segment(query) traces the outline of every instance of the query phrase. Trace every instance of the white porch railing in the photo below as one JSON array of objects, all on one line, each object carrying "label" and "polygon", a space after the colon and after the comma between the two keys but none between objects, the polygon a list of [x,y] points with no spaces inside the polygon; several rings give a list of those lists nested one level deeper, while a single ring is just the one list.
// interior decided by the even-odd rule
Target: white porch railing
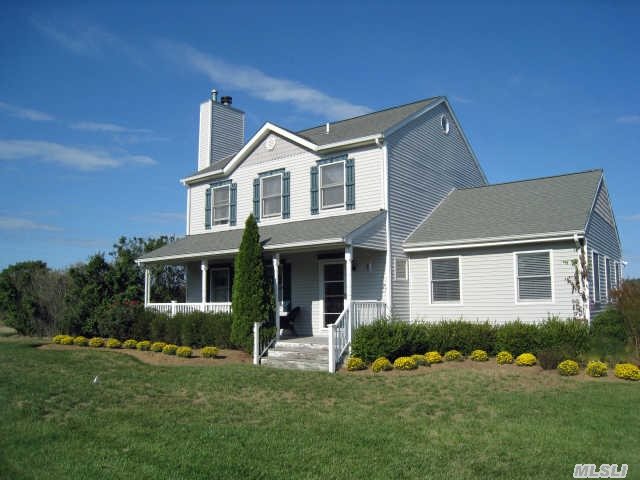
[{"label": "white porch railing", "polygon": [[260,329],[263,323],[259,322],[254,322],[253,329],[254,340],[253,345],[253,365],[259,365],[261,358],[265,356],[270,347],[274,344],[277,338],[277,333],[276,331],[272,337],[261,338]]},{"label": "white porch railing", "polygon": [[334,324],[328,325],[329,329],[329,373],[335,373],[336,369],[342,362],[344,355],[351,350],[352,332],[358,327],[369,324],[379,318],[386,316],[387,312],[386,303],[378,301],[352,301],[347,304],[345,308]]},{"label": "white porch railing", "polygon": [[147,303],[145,308],[158,312],[167,314],[173,316],[179,313],[189,313],[199,311],[210,313],[231,312],[231,302],[207,303],[203,303],[199,302],[195,303],[180,303],[173,301],[170,303]]},{"label": "white porch railing", "polygon": [[335,373],[337,365],[340,365],[343,356],[350,347],[351,335],[351,306],[348,304],[338,318],[335,323],[328,325],[329,329],[329,335],[328,339],[329,343],[329,373]]},{"label": "white porch railing", "polygon": [[357,300],[351,302],[352,326],[352,331],[361,326],[370,324],[374,321],[387,315],[387,308],[385,302],[377,301],[365,301]]}]

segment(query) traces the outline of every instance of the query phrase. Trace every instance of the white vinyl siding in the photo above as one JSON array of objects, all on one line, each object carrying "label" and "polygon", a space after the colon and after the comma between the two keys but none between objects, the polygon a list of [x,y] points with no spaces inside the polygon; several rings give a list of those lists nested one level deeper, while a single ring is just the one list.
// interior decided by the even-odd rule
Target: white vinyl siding
[{"label": "white vinyl siding", "polygon": [[592,282],[594,293],[594,299],[595,303],[600,303],[602,299],[601,276],[600,256],[595,250],[592,254]]},{"label": "white vinyl siding", "polygon": [[282,212],[282,177],[281,173],[276,175],[266,176],[261,178],[261,205],[261,216],[264,218],[280,216]]},{"label": "white vinyl siding", "polygon": [[430,271],[431,273],[431,303],[444,302],[460,302],[461,298],[460,285],[460,261],[459,257],[454,257],[450,258],[432,258]]},{"label": "white vinyl siding", "polygon": [[573,316],[573,300],[578,298],[572,292],[566,278],[573,274],[571,260],[576,258],[574,242],[544,244],[542,248],[553,250],[551,267],[554,297],[553,301],[523,302],[516,302],[517,290],[514,269],[514,253],[532,250],[531,246],[510,246],[467,249],[463,250],[438,252],[438,256],[460,255],[460,286],[462,302],[458,304],[430,302],[430,259],[434,253],[411,253],[409,271],[412,305],[411,320],[438,321],[445,319],[463,319],[469,321],[505,322],[519,320],[526,322],[538,322],[547,319],[549,315],[556,315],[562,318],[569,318]]},{"label": "white vinyl siding", "polygon": [[[318,215],[310,215],[310,170],[322,157],[298,147],[279,136],[275,148],[270,152],[260,143],[244,162],[227,177],[214,180],[231,180],[237,184],[237,225],[234,227],[222,226],[215,229],[218,231],[230,228],[242,228],[248,215],[253,212],[253,180],[264,172],[285,168],[290,174],[290,217],[286,219],[277,216],[260,219],[260,225],[264,225],[312,219],[378,210],[383,208],[382,185],[382,150],[377,147],[360,148],[349,152],[349,158],[354,158],[356,209],[346,211],[344,208],[320,209]],[[213,178],[203,183],[189,186],[191,205],[190,234],[209,233],[204,227],[205,192]]]},{"label": "white vinyl siding", "polygon": [[612,264],[610,259],[609,258],[605,258],[605,262],[606,284],[606,293],[607,299],[608,299],[610,292],[614,285],[613,281],[613,277],[614,273],[612,270]]},{"label": "white vinyl siding", "polygon": [[[388,153],[389,211],[391,246],[393,256],[404,256],[402,244],[415,229],[433,210],[452,189],[485,185],[485,180],[465,142],[462,133],[445,104],[439,104],[426,113],[385,138]],[[411,315],[415,317],[415,308],[410,310],[409,291],[409,282],[393,281],[392,288],[392,313],[399,318],[407,318]],[[450,130],[448,136],[443,133],[440,121],[442,115],[447,115],[450,122]],[[355,167],[358,176],[359,164]],[[359,195],[356,200],[362,201]],[[409,274],[412,275],[410,264]]]},{"label": "white vinyl siding", "polygon": [[230,193],[230,189],[229,185],[214,188],[212,192],[212,225],[221,225],[229,223]]},{"label": "white vinyl siding", "polygon": [[319,170],[320,182],[320,208],[324,209],[344,206],[345,200],[345,179],[344,162],[336,162],[320,166]]},{"label": "white vinyl siding", "polygon": [[516,254],[517,283],[518,301],[523,302],[531,301],[552,300],[553,296],[552,290],[551,267],[550,251],[543,252],[529,252]]}]

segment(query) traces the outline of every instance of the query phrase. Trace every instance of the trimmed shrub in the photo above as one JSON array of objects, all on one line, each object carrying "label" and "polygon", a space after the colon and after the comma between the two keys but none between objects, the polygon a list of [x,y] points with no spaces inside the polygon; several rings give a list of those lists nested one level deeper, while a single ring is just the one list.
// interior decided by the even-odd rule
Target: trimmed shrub
[{"label": "trimmed shrub", "polygon": [[579,367],[578,363],[572,360],[564,360],[558,365],[557,369],[560,375],[567,376],[572,376],[577,375],[579,371]]},{"label": "trimmed shrub", "polygon": [[461,353],[459,351],[455,350],[448,350],[450,351],[445,352],[444,357],[446,361],[462,361],[464,360]]},{"label": "trimmed shrub", "polygon": [[73,339],[73,344],[79,346],[87,346],[88,344],[88,340],[86,337],[82,336],[78,336]]},{"label": "trimmed shrub", "polygon": [[617,357],[624,357],[626,352],[624,352],[628,339],[625,328],[624,319],[623,315],[618,311],[614,309],[607,309],[594,317],[591,322],[590,329],[590,346],[591,350],[599,355],[601,359],[604,358],[611,359]]},{"label": "trimmed shrub", "polygon": [[615,366],[614,373],[616,377],[623,379],[634,381],[640,381],[640,370],[637,366],[630,363],[620,363]]},{"label": "trimmed shrub", "polygon": [[427,349],[428,342],[426,332],[426,325],[395,321],[389,318],[381,318],[368,325],[362,326],[355,330],[353,337],[352,350],[354,355],[359,357],[366,361],[370,362],[379,357],[386,357],[393,360],[398,357],[411,355]]},{"label": "trimmed shrub", "polygon": [[398,357],[393,363],[393,368],[400,370],[412,370],[418,368],[417,362],[411,357]]},{"label": "trimmed shrub", "polygon": [[377,359],[372,363],[372,368],[373,372],[377,373],[383,371],[388,371],[393,369],[393,365],[391,363],[388,359],[384,357],[381,357]]},{"label": "trimmed shrub", "polygon": [[178,357],[187,358],[193,357],[192,356],[192,348],[188,346],[180,346],[182,347],[178,347],[175,353]]},{"label": "trimmed shrub", "polygon": [[587,375],[594,377],[598,377],[607,376],[608,371],[608,367],[606,363],[598,361],[591,361],[587,364],[586,371]]},{"label": "trimmed shrub", "polygon": [[167,343],[164,342],[155,342],[151,344],[150,349],[153,352],[162,352]]},{"label": "trimmed shrub", "polygon": [[97,318],[97,326],[99,334],[104,337],[119,338],[129,338],[132,334],[133,326],[139,316],[144,315],[144,305],[136,301],[125,301],[106,304],[99,306],[94,316]]},{"label": "trimmed shrub", "polygon": [[106,340],[105,347],[113,349],[117,349],[121,348],[122,344],[120,341],[114,338],[110,338]]},{"label": "trimmed shrub", "polygon": [[134,339],[129,339],[125,341],[124,341],[122,347],[128,349],[136,349],[138,342]]},{"label": "trimmed shrub", "polygon": [[589,327],[586,321],[578,319],[571,319],[563,320],[557,317],[551,317],[539,325],[539,351],[530,350],[537,354],[544,350],[555,350],[563,352],[569,358],[575,358],[579,357],[587,352],[589,348]]},{"label": "trimmed shrub", "polygon": [[489,357],[486,351],[477,349],[471,352],[470,359],[473,361],[483,362],[489,360]]},{"label": "trimmed shrub", "polygon": [[92,347],[96,348],[103,347],[104,345],[104,340],[100,337],[94,337],[89,340],[89,346]]},{"label": "trimmed shrub", "polygon": [[165,340],[166,324],[167,320],[169,317],[164,314],[158,314],[152,316],[151,320],[150,329],[150,336],[153,341],[157,342]]},{"label": "trimmed shrub", "polygon": [[424,355],[416,354],[410,356],[413,358],[416,362],[418,366],[430,366],[430,364],[428,364]]},{"label": "trimmed shrub", "polygon": [[66,335],[60,340],[60,344],[65,345],[73,345],[74,341],[74,337],[67,335]]},{"label": "trimmed shrub", "polygon": [[222,348],[228,348],[233,347],[231,340],[232,314],[220,312],[221,313],[212,313],[204,314],[201,318],[202,323],[201,328],[200,345],[216,345]]},{"label": "trimmed shrub", "polygon": [[443,360],[441,355],[436,351],[431,351],[424,354],[425,360],[430,364],[438,363],[442,363]]},{"label": "trimmed shrub", "polygon": [[53,343],[57,344],[61,344],[62,339],[68,335],[61,334],[57,334],[59,335],[55,335],[52,339]]},{"label": "trimmed shrub", "polygon": [[529,353],[522,353],[517,357],[515,361],[516,365],[521,366],[532,366],[536,364],[537,363],[537,359],[536,358],[533,354]]},{"label": "trimmed shrub", "polygon": [[186,316],[182,314],[178,314],[173,317],[169,316],[165,316],[164,320],[165,324],[164,331],[164,337],[161,339],[168,344],[176,344],[180,343],[181,337],[181,323]]},{"label": "trimmed shrub", "polygon": [[560,347],[555,347],[553,348],[543,349],[538,353],[537,358],[539,365],[545,370],[549,370],[556,369],[561,362],[571,358],[571,354],[566,351]]},{"label": "trimmed shrub", "polygon": [[519,354],[525,352],[538,351],[539,343],[538,327],[533,324],[523,323],[519,321],[515,321],[499,326],[496,333],[496,349],[499,351],[507,351]]},{"label": "trimmed shrub", "polygon": [[352,371],[363,370],[367,368],[367,367],[364,361],[358,357],[349,357],[347,361],[347,370]]},{"label": "trimmed shrub", "polygon": [[452,321],[444,321],[436,323],[429,323],[420,325],[425,329],[426,345],[417,346],[416,351],[434,350],[439,351],[457,350],[464,354],[468,354],[475,349],[479,348],[491,352],[495,352],[496,328],[492,325],[486,322],[482,323],[457,320]]},{"label": "trimmed shrub", "polygon": [[151,342],[147,340],[145,340],[143,341],[137,342],[136,347],[137,350],[142,351],[149,351],[151,347]]},{"label": "trimmed shrub", "polygon": [[502,351],[497,354],[496,359],[497,363],[500,365],[511,364],[513,363],[514,359],[511,353],[507,351]]},{"label": "trimmed shrub", "polygon": [[201,356],[205,358],[213,358],[217,356],[219,352],[218,348],[214,346],[206,346],[201,349]]},{"label": "trimmed shrub", "polygon": [[171,355],[175,355],[178,348],[177,345],[173,344],[166,344],[162,349],[162,353],[164,354]]}]

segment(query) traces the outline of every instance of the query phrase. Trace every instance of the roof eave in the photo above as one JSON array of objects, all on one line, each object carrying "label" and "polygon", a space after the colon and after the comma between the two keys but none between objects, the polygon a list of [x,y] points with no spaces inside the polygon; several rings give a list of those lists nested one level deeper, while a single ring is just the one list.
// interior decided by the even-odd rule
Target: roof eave
[{"label": "roof eave", "polygon": [[523,244],[527,243],[565,241],[573,240],[577,236],[579,239],[584,237],[584,230],[570,230],[572,231],[554,232],[526,235],[517,235],[497,237],[466,239],[453,241],[439,242],[408,242],[403,245],[405,252],[418,252],[444,250],[505,245]]}]

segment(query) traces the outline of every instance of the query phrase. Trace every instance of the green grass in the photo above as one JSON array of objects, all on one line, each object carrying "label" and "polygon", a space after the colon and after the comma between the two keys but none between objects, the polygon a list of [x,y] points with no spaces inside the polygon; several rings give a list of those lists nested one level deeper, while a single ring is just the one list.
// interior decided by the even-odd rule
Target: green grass
[{"label": "green grass", "polygon": [[[640,438],[636,433],[640,420],[640,387],[638,383],[591,381],[545,375],[529,375],[515,367],[500,375],[464,367],[449,369],[422,367],[425,375],[336,375],[255,368],[244,364],[215,367],[160,367],[143,364],[126,355],[81,349],[64,351],[35,350],[28,341],[0,341],[0,478],[52,478],[203,478],[334,478],[339,479],[470,478],[571,478],[575,463],[628,463],[630,479],[640,474]],[[98,385],[91,384],[95,375],[101,376]]]}]

